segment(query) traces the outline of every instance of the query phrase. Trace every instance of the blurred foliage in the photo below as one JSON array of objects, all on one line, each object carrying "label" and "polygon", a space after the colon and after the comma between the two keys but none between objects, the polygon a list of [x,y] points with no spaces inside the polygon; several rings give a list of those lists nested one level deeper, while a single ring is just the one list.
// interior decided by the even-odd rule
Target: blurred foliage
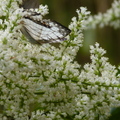
[{"label": "blurred foliage", "polygon": [[120,120],[120,108],[113,108],[111,112],[112,112],[112,114],[109,118],[108,120]]}]

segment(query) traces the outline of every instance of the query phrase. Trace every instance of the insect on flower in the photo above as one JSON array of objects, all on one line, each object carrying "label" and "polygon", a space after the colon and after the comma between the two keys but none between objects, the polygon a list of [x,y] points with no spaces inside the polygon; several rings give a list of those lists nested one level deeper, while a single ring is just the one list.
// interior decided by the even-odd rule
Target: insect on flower
[{"label": "insect on flower", "polygon": [[29,14],[24,16],[21,21],[22,26],[21,30],[23,34],[27,37],[30,42],[35,44],[50,43],[58,43],[65,40],[67,39],[65,38],[70,32],[70,30],[66,27],[57,22],[49,20],[50,19],[38,19],[40,15],[39,13],[30,11],[29,10],[27,11]]}]

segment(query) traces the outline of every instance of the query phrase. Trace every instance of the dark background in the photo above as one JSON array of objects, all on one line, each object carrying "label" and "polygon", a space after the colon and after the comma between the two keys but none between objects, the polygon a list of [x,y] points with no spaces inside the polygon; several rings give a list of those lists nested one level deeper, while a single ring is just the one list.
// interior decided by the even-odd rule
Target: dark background
[{"label": "dark background", "polygon": [[[23,0],[25,1],[23,5],[27,8],[34,7],[38,7],[39,4],[43,4],[43,5],[47,4],[49,8],[49,14],[44,18],[48,18],[56,21],[66,26],[68,26],[71,21],[71,19],[73,16],[77,16],[76,12],[75,11],[81,6],[87,7],[88,10],[91,11],[91,14],[94,15],[100,12],[104,13],[108,9],[111,7],[111,2],[112,4],[113,0]],[[90,61],[89,56],[89,45],[94,45],[95,41],[96,42],[100,43],[101,47],[108,51],[107,52],[106,56],[109,57],[109,60],[111,64],[116,65],[120,64],[120,42],[120,28],[115,30],[114,28],[107,26],[103,28],[97,28],[93,30],[90,30],[84,31],[85,38],[84,42],[84,46],[81,48],[80,49],[76,59],[80,64],[85,64],[85,63]]]}]

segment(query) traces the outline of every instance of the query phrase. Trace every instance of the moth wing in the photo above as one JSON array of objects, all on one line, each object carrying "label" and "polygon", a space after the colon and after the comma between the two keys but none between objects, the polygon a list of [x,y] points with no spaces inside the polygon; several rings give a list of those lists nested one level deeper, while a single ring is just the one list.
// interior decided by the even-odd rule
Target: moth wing
[{"label": "moth wing", "polygon": [[58,23],[54,21],[47,20],[45,19],[41,21],[35,21],[28,18],[24,18],[23,21],[23,27],[21,31],[24,33],[31,43],[53,43],[60,42],[64,40],[65,40],[65,36],[69,34],[70,32],[70,30],[59,23]]}]

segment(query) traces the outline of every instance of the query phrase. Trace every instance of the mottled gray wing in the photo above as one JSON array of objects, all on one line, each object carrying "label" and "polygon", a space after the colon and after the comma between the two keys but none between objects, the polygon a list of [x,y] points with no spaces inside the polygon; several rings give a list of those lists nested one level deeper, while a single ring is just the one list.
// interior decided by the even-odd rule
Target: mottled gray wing
[{"label": "mottled gray wing", "polygon": [[59,23],[58,23],[54,21],[48,20],[45,19],[40,21],[36,21],[28,17],[25,18],[24,17],[21,23],[23,24],[22,30],[21,30],[26,36],[32,44],[33,43],[41,43],[39,44],[46,43],[55,43],[60,42],[65,40],[65,36],[67,36],[70,32],[70,30]]}]

